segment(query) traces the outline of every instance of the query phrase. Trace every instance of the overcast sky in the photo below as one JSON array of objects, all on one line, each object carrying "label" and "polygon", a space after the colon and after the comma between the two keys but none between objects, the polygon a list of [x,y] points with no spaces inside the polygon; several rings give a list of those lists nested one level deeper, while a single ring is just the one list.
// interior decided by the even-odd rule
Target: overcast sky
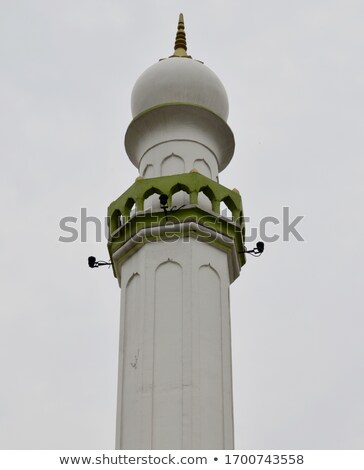
[{"label": "overcast sky", "polygon": [[[305,240],[269,243],[260,259],[250,258],[231,288],[235,437],[236,448],[364,449],[364,406],[363,209],[363,37],[364,3],[360,0],[200,0],[195,2],[171,0],[0,0],[1,213],[0,420],[0,449],[113,449],[115,431],[119,306],[119,289],[110,269],[89,270],[86,257],[108,258],[105,240],[97,242],[90,223],[86,242],[61,243],[59,221],[66,216],[80,217],[81,207],[89,214],[104,219],[108,205],[131,185],[138,173],[126,156],[123,144],[124,134],[131,119],[130,94],[137,77],[149,66],[172,53],[179,12],[184,12],[189,53],[206,63],[223,81],[230,100],[229,124],[236,136],[235,158],[220,176],[221,184],[241,191],[245,212],[255,227],[265,215],[282,219],[282,208],[288,205],[292,217],[305,216],[297,227]],[[268,233],[282,233],[282,225],[270,226]]]}]

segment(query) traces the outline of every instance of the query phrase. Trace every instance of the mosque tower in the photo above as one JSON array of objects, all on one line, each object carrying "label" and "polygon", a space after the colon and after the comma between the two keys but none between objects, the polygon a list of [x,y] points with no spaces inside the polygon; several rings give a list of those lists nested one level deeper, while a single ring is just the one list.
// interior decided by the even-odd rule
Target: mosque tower
[{"label": "mosque tower", "polygon": [[231,341],[229,286],[238,276],[245,261],[242,219],[242,202],[238,191],[219,184],[218,174],[229,164],[234,152],[234,136],[226,122],[228,115],[228,98],[222,82],[206,65],[188,55],[183,15],[179,19],[174,54],[151,66],[138,78],[132,92],[131,105],[133,118],[126,132],[125,145],[127,155],[140,173],[133,185],[109,206],[109,251],[114,273],[121,290],[120,335],[118,378],[116,449],[234,449]]}]

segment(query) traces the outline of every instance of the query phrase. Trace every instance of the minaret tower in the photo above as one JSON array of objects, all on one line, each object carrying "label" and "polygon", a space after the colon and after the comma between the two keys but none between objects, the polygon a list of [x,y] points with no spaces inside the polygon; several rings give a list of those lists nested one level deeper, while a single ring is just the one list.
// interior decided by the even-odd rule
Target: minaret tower
[{"label": "minaret tower", "polygon": [[[120,337],[116,449],[232,449],[234,445],[229,287],[239,275],[245,260],[244,254],[241,199],[238,191],[229,189],[218,183],[218,174],[230,163],[234,150],[234,136],[226,122],[228,115],[228,99],[221,81],[206,65],[188,55],[183,18],[180,14],[174,54],[151,66],[137,80],[132,93],[132,120],[126,132],[125,147],[129,158],[139,171],[135,183],[109,206],[109,250],[114,272],[121,289]],[[232,216],[219,215],[225,203]]]}]

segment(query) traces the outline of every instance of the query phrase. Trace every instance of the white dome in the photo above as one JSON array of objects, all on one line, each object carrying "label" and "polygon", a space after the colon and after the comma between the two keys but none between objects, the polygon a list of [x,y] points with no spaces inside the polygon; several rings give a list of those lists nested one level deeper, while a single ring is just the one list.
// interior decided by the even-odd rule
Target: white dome
[{"label": "white dome", "polygon": [[150,67],[138,78],[132,91],[131,106],[133,118],[145,111],[156,106],[171,103],[181,103],[197,105],[208,109],[218,115],[226,121],[228,116],[229,108],[227,93],[222,83],[215,73],[205,65],[193,59],[177,57],[170,57],[155,64]]}]

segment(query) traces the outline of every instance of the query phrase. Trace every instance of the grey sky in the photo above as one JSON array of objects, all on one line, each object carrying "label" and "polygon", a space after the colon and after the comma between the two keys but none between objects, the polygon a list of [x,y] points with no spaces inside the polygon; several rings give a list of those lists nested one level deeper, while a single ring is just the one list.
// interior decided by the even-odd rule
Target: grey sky
[{"label": "grey sky", "polygon": [[229,124],[237,139],[235,157],[219,178],[223,185],[241,190],[246,214],[255,226],[264,215],[281,217],[283,206],[289,206],[292,216],[305,215],[298,227],[306,242],[280,241],[268,245],[261,259],[250,259],[231,289],[235,431],[236,448],[289,448],[364,449],[364,329],[362,284],[363,196],[363,31],[364,3],[352,0],[258,0],[201,0],[194,2],[171,0],[32,0],[0,0],[1,212],[2,216],[0,350],[0,448],[114,448],[118,333],[119,289],[110,269],[92,270],[86,266],[89,254],[107,260],[106,242],[97,243],[90,224],[87,243],[60,243],[59,219],[68,215],[79,217],[81,207],[86,207],[89,215],[104,218],[108,204],[132,184],[138,173],[124,154],[123,137],[131,118],[130,95],[134,83],[145,68],[172,53],[179,11],[184,11],[189,53],[205,62],[222,79],[230,100]]}]

